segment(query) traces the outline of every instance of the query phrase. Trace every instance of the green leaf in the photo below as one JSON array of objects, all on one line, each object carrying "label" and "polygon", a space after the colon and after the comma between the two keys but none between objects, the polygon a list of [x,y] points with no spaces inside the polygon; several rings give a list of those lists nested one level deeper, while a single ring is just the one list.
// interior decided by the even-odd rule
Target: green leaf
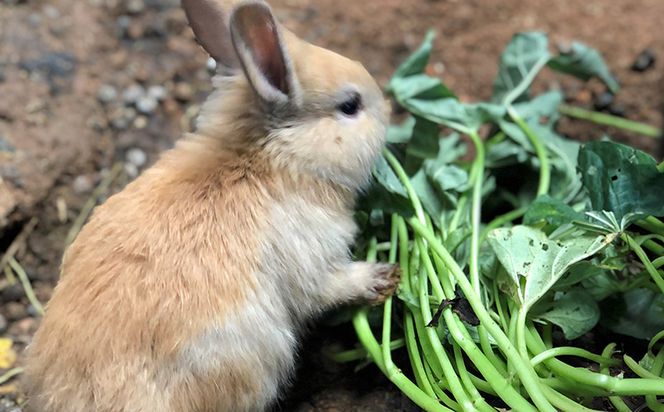
[{"label": "green leaf", "polygon": [[546,34],[539,32],[517,33],[512,39],[501,56],[498,75],[494,83],[492,101],[496,103],[500,102],[509,103],[521,101],[528,98],[530,84],[539,70],[546,64],[550,58],[548,47],[548,38]]},{"label": "green leaf", "polygon": [[409,197],[403,185],[383,156],[379,156],[374,165],[373,175],[381,186],[389,192],[399,195],[405,198]]},{"label": "green leaf", "polygon": [[660,331],[664,329],[664,294],[646,289],[635,289],[624,293],[617,301],[606,302],[612,310],[612,316],[608,316],[601,322],[615,333],[634,337],[640,339],[649,340]]},{"label": "green leaf", "polygon": [[395,77],[390,84],[390,90],[399,103],[411,98],[430,99],[446,98],[450,97],[455,98],[456,96],[442,83],[440,79],[423,74],[418,74],[407,77]]},{"label": "green leaf", "polygon": [[428,159],[423,164],[423,169],[431,181],[435,183],[438,189],[442,191],[453,190],[459,191],[467,185],[468,181],[468,173],[463,169],[452,163],[466,153],[466,146],[459,143],[460,139],[459,135],[455,133],[447,137],[440,139],[438,155],[435,159]]},{"label": "green leaf", "polygon": [[[603,275],[605,271],[590,261],[582,261],[573,265],[572,265],[566,273],[555,285],[555,289],[560,290],[566,289],[579,283],[583,282],[588,279],[597,277]],[[603,299],[606,295],[600,298],[596,297],[600,295],[593,294],[593,297],[597,300]]]},{"label": "green leaf", "polygon": [[466,105],[453,98],[444,98],[434,100],[410,99],[405,102],[405,107],[410,111],[431,121],[451,128],[464,133],[477,130],[483,124],[489,121],[496,121],[505,116],[506,110],[503,106],[487,103],[470,104]]},{"label": "green leaf", "polygon": [[488,236],[488,241],[517,289],[516,301],[522,306],[528,309],[536,302],[555,284],[571,265],[592,256],[613,240],[614,236],[590,236],[586,235],[564,240],[551,240],[540,230],[521,225],[510,228],[502,228],[493,230]]},{"label": "green leaf", "polygon": [[421,159],[432,158],[436,157],[439,151],[439,141],[440,127],[435,123],[419,116],[415,116],[415,122],[410,142],[405,152],[410,156],[414,156]]},{"label": "green leaf", "polygon": [[578,167],[582,177],[583,184],[589,196],[593,210],[613,212],[616,218],[623,228],[628,224],[644,216],[650,215],[657,216],[664,216],[664,182],[664,173],[658,171],[656,161],[650,156],[639,150],[618,143],[603,141],[595,141],[587,144],[580,149],[578,161]]},{"label": "green leaf", "polygon": [[550,118],[559,116],[558,109],[562,103],[564,97],[561,91],[555,90],[537,96],[531,100],[515,104],[514,107],[522,118],[528,120],[533,119],[538,121],[543,117]]},{"label": "green leaf", "polygon": [[422,73],[424,72],[429,60],[429,59],[433,45],[433,41],[435,37],[435,32],[431,29],[426,35],[424,40],[420,47],[403,62],[397,69],[393,77],[394,78],[400,78]]},{"label": "green leaf", "polygon": [[408,143],[411,138],[415,124],[415,119],[413,116],[409,116],[405,121],[398,125],[390,125],[387,130],[386,139],[387,143],[396,144]]},{"label": "green leaf", "polygon": [[579,289],[575,289],[566,293],[554,301],[554,308],[539,316],[539,317],[559,326],[563,331],[565,338],[569,340],[575,339],[583,335],[592,329],[599,322],[600,312],[599,307],[591,295],[584,291]]},{"label": "green leaf", "polygon": [[577,220],[584,220],[584,215],[576,211],[558,199],[554,199],[547,195],[541,195],[533,202],[524,216],[523,223],[527,225],[532,225],[544,221],[549,224],[557,227],[571,222]]},{"label": "green leaf", "polygon": [[550,60],[548,64],[550,68],[565,73],[570,74],[579,78],[586,80],[592,77],[597,77],[605,83],[614,94],[619,90],[619,85],[617,81],[610,72],[600,53],[598,51],[579,42],[572,42],[569,53],[562,53]]}]

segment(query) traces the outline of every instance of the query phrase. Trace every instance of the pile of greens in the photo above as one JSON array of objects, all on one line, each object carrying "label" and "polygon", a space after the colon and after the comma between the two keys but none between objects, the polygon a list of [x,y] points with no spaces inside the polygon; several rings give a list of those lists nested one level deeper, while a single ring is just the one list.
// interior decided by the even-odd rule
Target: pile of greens
[{"label": "pile of greens", "polygon": [[[367,258],[399,263],[403,278],[397,294],[381,308],[361,309],[352,319],[363,350],[388,378],[425,411],[488,411],[506,407],[519,411],[548,411],[627,410],[644,403],[655,412],[664,410],[656,396],[664,396],[664,258],[664,192],[664,165],[638,150],[605,139],[583,145],[562,137],[555,129],[562,112],[568,111],[558,90],[532,97],[530,87],[538,73],[546,68],[583,78],[597,77],[614,93],[619,87],[598,52],[578,42],[556,55],[551,55],[546,34],[535,32],[517,34],[503,52],[491,102],[462,104],[440,79],[425,74],[434,35],[429,33],[421,47],[399,67],[389,85],[389,92],[410,115],[402,124],[392,127],[388,134],[389,147],[374,168],[375,184],[363,200],[358,218],[364,226],[364,252]],[[651,341],[637,359],[616,350],[616,343],[608,343],[599,354],[580,347],[578,338],[601,329],[619,342],[622,335]],[[654,129],[613,118],[618,126],[650,132]],[[357,351],[337,354],[337,359],[352,359]],[[407,359],[410,364],[396,365],[394,359]]]}]

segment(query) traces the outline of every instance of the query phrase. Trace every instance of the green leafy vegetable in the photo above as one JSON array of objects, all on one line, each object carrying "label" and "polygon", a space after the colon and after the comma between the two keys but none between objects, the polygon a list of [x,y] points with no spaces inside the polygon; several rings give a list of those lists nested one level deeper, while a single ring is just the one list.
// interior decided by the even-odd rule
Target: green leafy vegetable
[{"label": "green leafy vegetable", "polygon": [[647,215],[664,216],[664,190],[657,190],[664,187],[664,173],[658,171],[656,162],[652,157],[636,149],[616,143],[599,141],[586,144],[579,153],[578,166],[585,187],[591,202],[594,211],[612,211],[618,221],[623,221],[622,226],[633,222]]},{"label": "green leafy vegetable", "polygon": [[554,307],[539,317],[559,326],[562,329],[566,339],[571,340],[578,338],[592,329],[598,322],[600,315],[599,306],[587,292],[578,289],[574,289],[566,293],[561,297],[554,301]]}]

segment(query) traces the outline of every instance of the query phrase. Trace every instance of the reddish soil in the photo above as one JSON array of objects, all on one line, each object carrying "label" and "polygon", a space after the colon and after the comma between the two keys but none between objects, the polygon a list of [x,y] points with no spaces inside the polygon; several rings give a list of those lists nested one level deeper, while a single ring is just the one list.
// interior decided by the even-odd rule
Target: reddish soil
[{"label": "reddish soil", "polygon": [[[18,249],[15,256],[26,269],[40,300],[46,301],[58,276],[58,266],[67,233],[99,182],[116,162],[124,164],[124,173],[99,200],[117,190],[190,127],[191,121],[210,87],[205,54],[194,42],[176,0],[0,0],[0,259],[12,243]],[[362,61],[384,84],[395,67],[418,45],[427,29],[434,28],[439,34],[431,65],[462,98],[469,101],[489,98],[500,52],[515,32],[535,29],[550,32],[553,44],[578,39],[600,50],[623,87],[616,100],[623,105],[626,118],[661,126],[660,110],[664,97],[664,38],[660,37],[664,3],[658,0],[516,1],[464,0],[370,1],[331,0],[273,0],[272,4],[283,23],[307,39]],[[340,335],[350,335],[349,327],[321,328],[305,345],[300,377],[281,405],[280,410],[315,411],[356,411],[413,410],[412,405],[370,365],[355,375],[352,366],[341,366],[322,360],[321,349]],[[19,352],[26,346],[39,321],[26,299],[21,288],[4,278],[0,278],[0,335],[12,339]],[[539,78],[538,89],[561,86],[572,104],[591,107],[594,94],[604,89],[597,81],[582,83],[547,73]],[[655,153],[656,140],[566,119],[562,130],[573,138],[585,140],[608,134]],[[648,47],[660,58],[651,69],[639,74],[629,69],[638,54]],[[0,387],[0,412],[9,410],[20,395],[11,381]],[[36,228],[21,242],[20,234],[32,217],[36,219]],[[138,86],[139,103],[131,95]]]}]

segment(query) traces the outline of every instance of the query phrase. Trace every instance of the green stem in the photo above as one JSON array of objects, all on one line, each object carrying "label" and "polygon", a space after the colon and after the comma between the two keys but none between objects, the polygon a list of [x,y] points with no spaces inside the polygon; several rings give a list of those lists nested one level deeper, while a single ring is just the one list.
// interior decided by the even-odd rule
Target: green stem
[{"label": "green stem", "polygon": [[[658,353],[653,363],[651,371],[654,375],[659,377],[664,366],[664,349],[661,349]],[[644,398],[646,398],[646,402],[650,409],[656,412],[661,412],[664,410],[664,406],[658,401],[656,396],[649,395]]]},{"label": "green stem", "polygon": [[654,267],[652,263],[646,254],[637,242],[630,236],[626,233],[621,234],[621,238],[634,252],[639,258],[644,265],[647,271],[651,277],[662,293],[664,293],[664,280],[658,270]]},{"label": "green stem", "polygon": [[44,310],[42,305],[37,298],[35,294],[31,284],[28,276],[23,268],[14,257],[10,257],[8,261],[9,265],[19,278],[20,280],[26,295],[29,301],[39,315],[44,316]]},{"label": "green stem", "polygon": [[532,366],[538,365],[548,359],[560,356],[571,356],[580,357],[598,363],[614,366],[620,363],[618,360],[610,358],[606,358],[583,349],[574,347],[558,347],[546,350],[534,357],[530,361]]},{"label": "green stem", "polygon": [[[632,378],[621,378],[609,376],[587,370],[588,369],[573,367],[553,358],[544,361],[544,363],[549,369],[560,377],[564,377],[576,382],[580,385],[586,385],[603,389],[607,392],[607,395],[632,396],[657,395],[664,395],[664,379]],[[527,343],[531,352],[538,354],[545,350],[544,344],[539,337],[536,332],[531,329],[527,335]]]},{"label": "green stem", "polygon": [[649,137],[657,138],[661,136],[661,130],[652,126],[638,122],[625,119],[621,117],[611,115],[588,110],[578,107],[567,105],[561,105],[559,108],[560,113],[575,118],[592,122],[597,124],[614,127],[618,128]]},{"label": "green stem", "polygon": [[515,410],[520,411],[537,411],[534,407],[517,392],[508,379],[501,375],[493,366],[489,360],[479,348],[474,343],[469,334],[459,327],[458,317],[452,313],[450,309],[446,309],[443,314],[445,321],[450,333],[456,344],[460,346],[478,370],[491,386],[498,396]]},{"label": "green stem", "polygon": [[431,248],[444,262],[457,282],[481,323],[485,326],[500,348],[514,366],[524,386],[538,408],[543,411],[556,411],[545,397],[539,384],[537,376],[529,364],[525,362],[500,328],[493,320],[481,301],[480,297],[476,295],[472,286],[463,272],[454,259],[429,229],[414,218],[409,218],[408,223],[417,233],[428,241]]},{"label": "green stem", "polygon": [[455,412],[452,410],[442,405],[436,400],[432,398],[419,388],[400,371],[397,369],[388,370],[382,361],[380,345],[373,335],[370,328],[367,316],[367,309],[363,308],[353,317],[353,323],[360,341],[367,350],[374,361],[379,368],[387,377],[391,381],[407,396],[417,405],[428,412]]},{"label": "green stem", "polygon": [[[621,397],[617,396],[609,396],[608,398],[618,412],[631,412],[631,408],[628,407]],[[611,343],[606,346],[601,355],[602,357],[606,358],[610,358],[613,354],[616,345],[615,343]],[[609,366],[610,365],[601,363],[600,366],[600,373],[606,375],[610,375]]]},{"label": "green stem", "polygon": [[523,131],[533,146],[538,159],[540,163],[540,171],[537,195],[547,194],[549,190],[551,174],[551,167],[546,148],[539,138],[517,112],[512,106],[508,106],[508,113],[512,119]]}]

